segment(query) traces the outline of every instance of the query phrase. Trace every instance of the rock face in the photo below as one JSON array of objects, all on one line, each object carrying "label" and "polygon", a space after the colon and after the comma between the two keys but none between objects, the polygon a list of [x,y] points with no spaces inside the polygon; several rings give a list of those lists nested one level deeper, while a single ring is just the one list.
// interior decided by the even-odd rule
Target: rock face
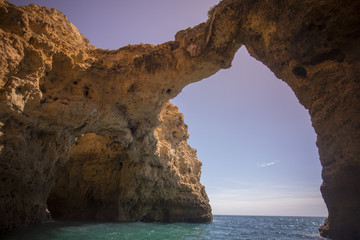
[{"label": "rock face", "polygon": [[[47,201],[48,207],[53,217],[59,219],[70,219],[120,221],[165,221],[170,222],[177,221],[198,222],[209,221],[212,217],[208,199],[203,186],[199,183],[201,171],[201,162],[197,160],[196,151],[188,146],[186,141],[188,137],[187,128],[183,120],[183,115],[177,112],[177,108],[170,103],[166,103],[160,114],[161,125],[157,128],[152,136],[148,136],[136,145],[136,150],[143,153],[138,156],[130,156],[128,151],[115,140],[90,133],[82,136],[70,150],[70,159],[63,168],[58,168],[56,182]],[[148,150],[141,148],[149,146],[149,142],[153,142],[157,139],[155,150],[152,145]],[[140,158],[147,151],[153,154],[144,159]]]},{"label": "rock face", "polygon": [[221,69],[230,67],[234,54],[244,44],[252,56],[261,61],[292,88],[299,100],[309,111],[314,128],[318,136],[317,144],[323,169],[321,190],[329,212],[329,217],[320,231],[322,235],[336,239],[360,239],[360,163],[360,31],[360,2],[327,0],[289,1],[265,0],[224,0],[211,11],[209,21],[176,33],[175,40],[159,45],[133,45],[110,51],[94,48],[60,12],[33,5],[18,7],[0,0],[0,120],[1,124],[0,183],[0,230],[5,231],[40,222],[47,218],[46,209],[47,205],[55,218],[127,221],[187,221],[198,222],[211,220],[211,211],[204,188],[199,182],[201,164],[196,158],[196,152],[186,144],[187,134],[182,115],[167,101],[179,93],[184,86],[207,77]]},{"label": "rock face", "polygon": [[313,126],[317,135],[317,143],[321,162],[323,183],[321,187],[321,191],[329,212],[328,219],[320,229],[321,236],[337,239],[360,239],[360,163],[360,45],[360,13],[355,9],[360,9],[360,1],[324,1],[257,1],[252,5],[248,5],[249,9],[244,10],[246,16],[241,23],[241,42],[245,45],[252,56],[261,61],[271,69],[277,77],[284,80],[293,90],[300,102],[309,112]]}]

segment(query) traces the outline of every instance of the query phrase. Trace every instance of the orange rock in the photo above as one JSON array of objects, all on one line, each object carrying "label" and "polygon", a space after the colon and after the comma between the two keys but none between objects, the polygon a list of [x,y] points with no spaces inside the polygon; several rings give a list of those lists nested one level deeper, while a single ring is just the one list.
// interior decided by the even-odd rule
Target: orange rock
[{"label": "orange rock", "polygon": [[40,222],[46,218],[46,200],[53,215],[66,218],[87,218],[124,221],[134,220],[155,221],[211,221],[211,211],[205,191],[199,180],[201,165],[192,149],[186,143],[187,134],[182,115],[167,101],[179,93],[186,84],[202,80],[223,68],[230,68],[234,53],[244,44],[251,55],[269,67],[277,77],[285,81],[293,90],[302,105],[309,110],[313,126],[318,136],[317,144],[323,169],[322,193],[330,214],[321,232],[325,236],[337,239],[360,239],[360,160],[360,89],[359,84],[360,28],[359,1],[312,0],[305,1],[245,0],[224,0],[210,12],[209,21],[176,33],[175,40],[155,46],[145,44],[133,45],[114,50],[95,49],[59,11],[33,5],[18,7],[5,1],[0,1],[0,120],[1,124],[0,183],[0,230],[5,231]]}]

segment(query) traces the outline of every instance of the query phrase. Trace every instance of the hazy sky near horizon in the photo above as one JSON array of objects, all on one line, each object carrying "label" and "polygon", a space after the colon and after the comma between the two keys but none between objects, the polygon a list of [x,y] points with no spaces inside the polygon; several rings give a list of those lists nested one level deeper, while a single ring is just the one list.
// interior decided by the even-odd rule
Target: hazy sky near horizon
[{"label": "hazy sky near horizon", "polygon": [[[327,216],[327,211],[319,190],[321,183],[321,168],[316,143],[316,135],[312,127],[307,110],[302,107],[287,84],[277,78],[266,66],[249,56],[244,46],[237,53],[230,69],[220,71],[209,78],[189,85],[171,102],[179,107],[179,111],[184,113],[185,121],[189,128],[190,137],[188,143],[197,150],[199,160],[203,162],[201,182],[206,188],[214,214],[255,215]],[[159,44],[173,39],[176,32],[206,21],[209,8],[217,4],[219,0],[184,0],[180,1],[168,0],[60,0],[9,0],[18,5],[33,3],[57,9],[64,13],[83,35],[89,39],[91,44],[104,49],[115,49],[130,44],[142,43]]]}]

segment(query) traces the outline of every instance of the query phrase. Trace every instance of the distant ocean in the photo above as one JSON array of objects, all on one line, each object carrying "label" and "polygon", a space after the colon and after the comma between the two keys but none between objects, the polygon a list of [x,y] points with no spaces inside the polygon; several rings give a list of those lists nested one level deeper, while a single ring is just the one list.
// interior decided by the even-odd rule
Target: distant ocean
[{"label": "distant ocean", "polygon": [[177,240],[213,240],[252,239],[256,240],[283,239],[293,240],[300,239],[325,239],[319,236],[318,228],[326,218],[320,217],[281,217],[259,216],[224,216],[216,215],[212,223],[199,224],[181,223],[173,223],[169,224],[161,223],[144,223],[140,222],[132,223],[100,223],[78,222],[53,222],[29,227],[19,232],[0,236],[1,239],[8,240],[95,240],[132,240],[153,239],[162,240],[166,239]]}]

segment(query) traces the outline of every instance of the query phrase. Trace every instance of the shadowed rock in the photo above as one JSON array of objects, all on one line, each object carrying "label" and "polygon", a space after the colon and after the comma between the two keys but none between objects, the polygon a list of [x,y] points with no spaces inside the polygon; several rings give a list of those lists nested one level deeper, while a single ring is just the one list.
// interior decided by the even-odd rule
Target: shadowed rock
[{"label": "shadowed rock", "polygon": [[336,239],[360,239],[360,157],[360,69],[359,62],[360,18],[358,1],[312,0],[308,1],[244,0],[224,0],[211,11],[208,21],[175,34],[175,40],[158,45],[133,45],[113,50],[95,49],[59,11],[36,6],[19,7],[0,0],[0,119],[1,123],[0,184],[0,230],[5,231],[46,220],[46,201],[54,217],[70,219],[89,219],[127,221],[208,221],[212,219],[207,197],[203,187],[199,182],[201,164],[196,158],[195,151],[186,144],[187,134],[182,115],[168,101],[179,93],[184,86],[212,75],[221,69],[230,67],[234,54],[244,44],[251,55],[269,67],[277,77],[285,81],[292,89],[303,106],[309,110],[313,126],[318,136],[317,144],[323,169],[321,190],[330,215],[321,230],[322,235]]}]

